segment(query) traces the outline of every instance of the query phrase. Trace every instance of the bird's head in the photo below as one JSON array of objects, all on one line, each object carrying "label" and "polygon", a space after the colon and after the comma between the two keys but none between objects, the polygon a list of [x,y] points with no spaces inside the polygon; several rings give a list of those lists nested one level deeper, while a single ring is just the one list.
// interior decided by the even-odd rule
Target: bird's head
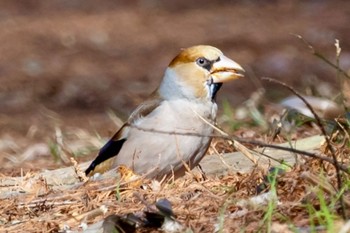
[{"label": "bird's head", "polygon": [[208,99],[213,100],[222,83],[242,77],[244,70],[239,64],[228,58],[218,49],[214,47],[205,45],[199,45],[184,49],[171,61],[166,71],[162,82],[159,89],[159,94],[164,98],[177,98],[200,99]]}]

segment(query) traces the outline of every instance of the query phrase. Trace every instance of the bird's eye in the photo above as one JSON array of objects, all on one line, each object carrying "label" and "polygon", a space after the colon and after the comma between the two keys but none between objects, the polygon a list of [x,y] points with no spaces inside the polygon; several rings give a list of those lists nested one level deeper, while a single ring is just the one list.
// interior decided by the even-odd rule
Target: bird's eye
[{"label": "bird's eye", "polygon": [[206,59],[202,57],[201,57],[196,60],[196,61],[198,65],[203,66],[207,63],[207,59]]},{"label": "bird's eye", "polygon": [[207,69],[210,68],[211,64],[211,62],[205,58],[201,57],[197,59],[196,62],[198,65]]}]

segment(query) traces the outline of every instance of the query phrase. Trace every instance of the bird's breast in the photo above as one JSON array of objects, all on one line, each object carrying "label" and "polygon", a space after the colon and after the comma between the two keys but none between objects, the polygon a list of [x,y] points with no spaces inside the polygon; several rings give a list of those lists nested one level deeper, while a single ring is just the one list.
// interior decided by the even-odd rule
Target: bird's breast
[{"label": "bird's breast", "polygon": [[156,123],[158,122],[157,128],[187,129],[191,129],[198,132],[202,131],[206,131],[207,128],[211,128],[210,125],[214,123],[216,119],[217,109],[217,104],[210,101],[202,102],[198,102],[190,101],[186,99],[177,99],[179,100],[165,101],[154,111],[154,115],[149,117],[149,120],[152,121],[152,117]]},{"label": "bird's breast", "polygon": [[186,100],[176,100],[172,101],[164,101],[153,111],[148,115],[139,119],[134,123],[135,127],[131,128],[127,140],[117,158],[116,165],[123,164],[131,168],[136,172],[142,174],[146,174],[154,169],[156,176],[171,173],[171,171],[182,173],[184,172],[183,162],[188,162],[190,169],[197,165],[204,155],[208,148],[211,140],[210,136],[213,132],[212,124],[214,123],[216,115],[216,104],[211,102],[205,103],[196,103]]}]

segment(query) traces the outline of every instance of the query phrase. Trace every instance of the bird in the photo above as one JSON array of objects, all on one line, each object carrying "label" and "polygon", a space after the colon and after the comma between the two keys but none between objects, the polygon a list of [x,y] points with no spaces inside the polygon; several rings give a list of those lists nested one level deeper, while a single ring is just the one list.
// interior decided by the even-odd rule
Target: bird
[{"label": "bird", "polygon": [[85,175],[90,176],[96,173],[102,173],[120,166],[125,166],[137,174],[148,178],[161,179],[166,176],[181,177],[189,170],[197,166],[209,148],[214,130],[212,126],[216,124],[217,109],[216,96],[223,83],[239,78],[244,76],[244,69],[236,62],[225,56],[222,51],[215,47],[208,45],[195,45],[181,50],[177,56],[171,60],[157,89],[132,112],[128,119],[121,127],[100,150],[97,156],[86,170]]}]

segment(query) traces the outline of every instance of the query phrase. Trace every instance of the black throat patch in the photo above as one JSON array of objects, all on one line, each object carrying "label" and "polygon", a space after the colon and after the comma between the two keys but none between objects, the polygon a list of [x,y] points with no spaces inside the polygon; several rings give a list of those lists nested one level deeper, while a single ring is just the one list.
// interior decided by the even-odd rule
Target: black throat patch
[{"label": "black throat patch", "polygon": [[216,95],[217,93],[220,89],[222,85],[222,83],[211,83],[209,86],[211,98],[212,101],[215,101],[216,99]]}]

